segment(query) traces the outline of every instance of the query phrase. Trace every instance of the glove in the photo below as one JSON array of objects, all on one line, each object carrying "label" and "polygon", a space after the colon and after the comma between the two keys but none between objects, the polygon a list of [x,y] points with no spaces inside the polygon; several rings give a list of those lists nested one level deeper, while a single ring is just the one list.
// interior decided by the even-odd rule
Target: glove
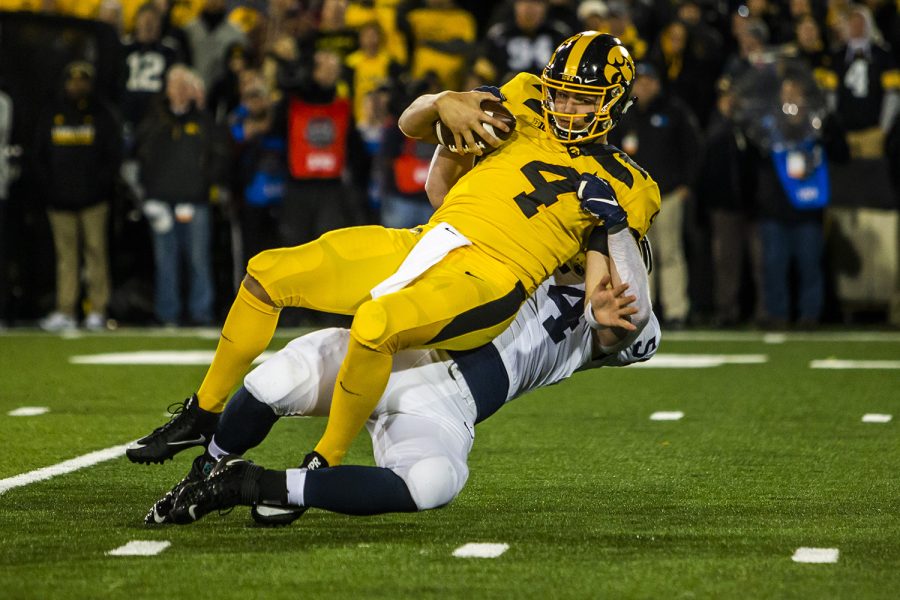
[{"label": "glove", "polygon": [[591,173],[583,173],[580,179],[577,192],[582,210],[603,221],[602,228],[608,232],[613,232],[628,224],[627,214],[618,202],[615,192],[609,182]]}]

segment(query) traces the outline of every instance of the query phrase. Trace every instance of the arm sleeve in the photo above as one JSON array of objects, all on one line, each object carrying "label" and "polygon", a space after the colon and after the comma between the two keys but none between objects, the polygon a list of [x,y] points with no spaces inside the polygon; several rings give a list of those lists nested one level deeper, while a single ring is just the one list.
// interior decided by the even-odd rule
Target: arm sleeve
[{"label": "arm sleeve", "polygon": [[638,328],[634,331],[629,332],[619,343],[612,347],[600,347],[605,354],[611,354],[629,346],[636,340],[645,326],[650,322],[652,314],[648,275],[636,241],[630,231],[626,228],[612,234],[608,235],[608,244],[609,256],[619,276],[620,282],[629,284],[628,293],[637,297],[633,305],[638,310],[631,318],[633,324]]},{"label": "arm sleeve", "polygon": [[613,366],[618,367],[627,366],[634,363],[647,361],[655,355],[661,342],[661,331],[659,323],[655,315],[651,312],[649,321],[632,344],[619,352],[605,356],[589,363],[588,368],[603,366]]}]

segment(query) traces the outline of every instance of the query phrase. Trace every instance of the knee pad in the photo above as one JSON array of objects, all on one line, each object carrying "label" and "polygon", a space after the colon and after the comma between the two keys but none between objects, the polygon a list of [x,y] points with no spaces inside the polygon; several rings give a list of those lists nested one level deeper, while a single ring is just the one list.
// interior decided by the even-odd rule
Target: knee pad
[{"label": "knee pad", "polygon": [[255,398],[271,407],[278,416],[326,414],[335,378],[346,350],[349,337],[345,329],[331,328],[314,332],[292,341],[284,348],[251,371],[244,379],[244,385]]},{"label": "knee pad", "polygon": [[362,344],[370,348],[377,349],[385,342],[384,338],[388,328],[388,315],[383,306],[375,301],[368,301],[359,307],[354,317],[351,329],[351,335]]},{"label": "knee pad", "polygon": [[418,509],[425,510],[436,508],[449,504],[457,495],[465,483],[466,475],[458,472],[451,460],[444,456],[437,456],[423,459],[415,463],[409,470],[404,478],[411,495]]}]

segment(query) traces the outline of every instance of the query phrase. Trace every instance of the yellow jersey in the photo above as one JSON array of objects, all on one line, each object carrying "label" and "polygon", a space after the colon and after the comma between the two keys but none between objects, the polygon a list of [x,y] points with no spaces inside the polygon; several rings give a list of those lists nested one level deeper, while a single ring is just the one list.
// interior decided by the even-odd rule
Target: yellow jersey
[{"label": "yellow jersey", "polygon": [[660,208],[660,194],[656,182],[624,153],[616,147],[604,144],[564,145],[544,129],[540,80],[536,75],[521,73],[501,88],[507,108],[517,117],[516,129],[505,143],[482,159],[455,184],[431,219],[431,223],[448,222],[486,253],[506,265],[531,292],[556,269],[583,249],[588,235],[597,221],[581,209],[575,190],[583,173],[593,173],[609,181],[628,216],[629,226],[643,238]]}]

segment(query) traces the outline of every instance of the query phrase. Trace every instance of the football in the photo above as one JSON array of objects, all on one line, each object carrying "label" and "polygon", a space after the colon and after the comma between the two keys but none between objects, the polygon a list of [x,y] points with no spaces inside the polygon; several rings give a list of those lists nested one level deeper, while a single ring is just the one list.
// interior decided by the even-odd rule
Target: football
[{"label": "football", "polygon": [[[510,132],[505,132],[500,129],[496,129],[488,123],[484,123],[484,127],[488,132],[503,141],[507,140],[515,130],[516,122],[515,116],[499,100],[483,100],[480,106],[485,113],[500,120],[510,127]],[[434,130],[439,143],[452,151],[456,151],[453,133],[440,119],[434,122]],[[496,148],[485,142],[482,137],[476,135],[475,142],[485,155],[496,149]],[[468,146],[463,149],[469,152]]]}]

